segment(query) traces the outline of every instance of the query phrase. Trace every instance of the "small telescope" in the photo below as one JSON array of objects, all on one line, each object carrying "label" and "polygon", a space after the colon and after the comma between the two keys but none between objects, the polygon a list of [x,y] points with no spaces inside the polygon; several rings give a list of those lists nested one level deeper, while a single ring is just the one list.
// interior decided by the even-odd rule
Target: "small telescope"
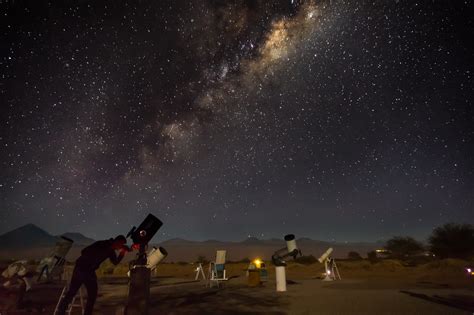
[{"label": "small telescope", "polygon": [[154,270],[159,263],[168,255],[167,251],[162,247],[153,247],[153,248],[148,254],[147,261],[147,265],[146,265],[150,270]]},{"label": "small telescope", "polygon": [[329,247],[318,259],[319,263],[324,263],[325,267],[325,276],[323,280],[324,281],[333,281],[338,279],[341,280],[341,278],[335,259],[331,258],[330,256],[333,251],[333,247]]},{"label": "small telescope", "polygon": [[318,258],[318,260],[321,264],[322,263],[328,259],[330,254],[333,252],[333,248],[331,247],[332,248],[328,248],[325,253],[322,254],[320,258]]}]

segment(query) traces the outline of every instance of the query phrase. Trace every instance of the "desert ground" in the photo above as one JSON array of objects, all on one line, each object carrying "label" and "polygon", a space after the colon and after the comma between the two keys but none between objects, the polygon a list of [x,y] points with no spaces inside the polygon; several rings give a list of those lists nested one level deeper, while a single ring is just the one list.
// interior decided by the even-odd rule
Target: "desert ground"
[{"label": "desert ground", "polygon": [[[320,278],[323,269],[321,264],[317,263],[305,265],[291,262],[287,267],[287,292],[275,292],[274,267],[268,266],[269,278],[259,287],[248,287],[246,273],[247,263],[230,263],[225,266],[230,279],[220,287],[208,288],[205,281],[194,281],[196,264],[162,263],[152,279],[150,314],[401,314],[474,314],[474,277],[467,276],[463,269],[469,262],[458,260],[435,261],[417,266],[404,266],[401,262],[393,260],[385,260],[372,264],[365,260],[359,261],[341,261],[337,263],[343,280],[331,282],[323,282]],[[109,265],[105,265],[98,270],[99,282],[99,294],[95,309],[97,315],[116,315],[126,299],[127,289],[126,265],[120,265],[111,269]],[[37,284],[25,297],[25,310],[5,310],[14,300],[14,292],[1,289],[1,315],[16,315],[37,313],[52,314],[63,284],[59,283]]]}]

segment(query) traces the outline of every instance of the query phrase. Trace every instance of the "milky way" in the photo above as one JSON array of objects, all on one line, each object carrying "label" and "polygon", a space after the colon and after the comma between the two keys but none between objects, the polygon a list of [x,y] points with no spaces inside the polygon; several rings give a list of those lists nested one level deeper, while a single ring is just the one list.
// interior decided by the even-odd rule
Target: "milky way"
[{"label": "milky way", "polygon": [[68,2],[2,1],[5,14],[1,20],[1,159],[2,163],[0,233],[32,222],[53,233],[77,230],[96,239],[127,231],[131,225],[137,224],[151,211],[165,222],[159,239],[175,238],[240,240],[250,236],[269,238],[291,233],[326,240],[349,241],[382,239],[395,235],[410,235],[424,240],[433,227],[448,222],[474,222],[472,48],[473,21],[469,15],[470,3],[394,1],[102,1],[72,0]]}]

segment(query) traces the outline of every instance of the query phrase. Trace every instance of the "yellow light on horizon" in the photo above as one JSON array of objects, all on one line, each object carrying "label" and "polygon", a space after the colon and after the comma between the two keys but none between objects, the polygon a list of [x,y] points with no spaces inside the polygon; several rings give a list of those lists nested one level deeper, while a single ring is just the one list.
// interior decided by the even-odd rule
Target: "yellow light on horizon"
[{"label": "yellow light on horizon", "polygon": [[262,260],[258,258],[257,258],[252,262],[255,264],[256,268],[261,268]]}]

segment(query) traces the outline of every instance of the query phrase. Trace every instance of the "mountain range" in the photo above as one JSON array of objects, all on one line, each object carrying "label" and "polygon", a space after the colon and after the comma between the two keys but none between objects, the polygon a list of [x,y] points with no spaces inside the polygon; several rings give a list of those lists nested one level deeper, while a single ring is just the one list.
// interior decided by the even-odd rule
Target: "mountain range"
[{"label": "mountain range", "polygon": [[[176,238],[170,239],[154,245],[164,247],[170,255],[165,260],[170,261],[195,261],[198,256],[203,256],[210,260],[214,258],[216,250],[227,249],[227,259],[236,261],[245,258],[251,258],[259,257],[265,259],[270,259],[272,254],[277,250],[286,247],[284,239],[273,239],[263,240],[251,237],[239,242],[220,241],[216,240],[195,241]],[[0,251],[0,259],[36,259],[44,257],[45,253],[50,251],[61,236],[74,240],[73,247],[68,255],[68,260],[73,260],[78,257],[82,248],[95,241],[78,232],[70,232],[59,235],[53,235],[33,224],[27,224],[4,234],[0,236],[0,243],[2,247]],[[369,251],[382,247],[383,243],[379,242],[369,243],[341,243],[313,240],[309,238],[299,238],[296,243],[304,255],[312,255],[318,258],[329,246],[334,248],[334,258],[346,258],[349,251],[358,251],[363,257]],[[131,259],[134,255],[130,254],[126,256]]]},{"label": "mountain range", "polygon": [[82,246],[92,244],[94,240],[76,232],[70,232],[59,235],[52,235],[37,226],[33,224],[27,224],[2,235],[0,235],[0,243],[3,249],[23,249],[43,247],[53,247],[61,236],[65,237],[74,241],[74,245]]}]

